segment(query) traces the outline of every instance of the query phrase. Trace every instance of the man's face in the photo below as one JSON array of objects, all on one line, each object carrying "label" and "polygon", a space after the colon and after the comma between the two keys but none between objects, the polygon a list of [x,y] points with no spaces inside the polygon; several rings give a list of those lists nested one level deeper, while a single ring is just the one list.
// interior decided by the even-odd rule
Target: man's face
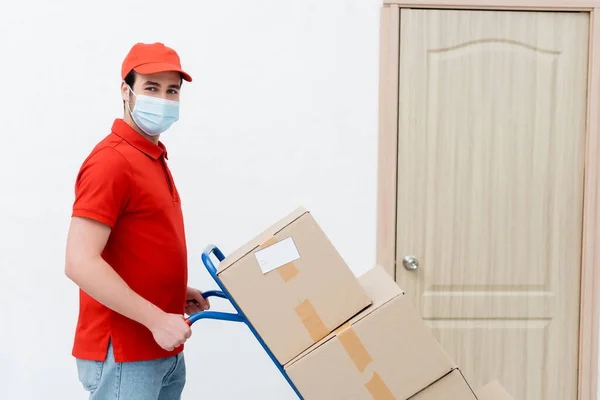
[{"label": "man's face", "polygon": [[[181,85],[181,73],[170,71],[146,75],[137,74],[132,89],[136,95],[143,95],[166,99],[168,100],[179,101]],[[130,103],[131,110],[135,105],[135,96],[132,95],[127,85],[123,81],[121,90],[123,100]]]}]

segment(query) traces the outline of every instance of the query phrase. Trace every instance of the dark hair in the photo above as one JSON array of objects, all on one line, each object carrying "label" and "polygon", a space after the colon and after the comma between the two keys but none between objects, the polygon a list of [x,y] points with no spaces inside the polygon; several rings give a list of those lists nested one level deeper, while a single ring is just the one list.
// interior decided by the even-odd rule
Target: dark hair
[{"label": "dark hair", "polygon": [[[124,81],[133,91],[133,87],[136,79],[136,74],[134,70],[131,70],[126,76],[124,79]],[[126,103],[123,99],[123,103],[124,111],[126,108]],[[128,96],[132,95],[130,94],[132,93],[128,93]]]},{"label": "dark hair", "polygon": [[134,83],[135,85],[136,74],[134,70],[131,70],[126,76],[124,79],[124,81],[129,87],[133,89]]}]

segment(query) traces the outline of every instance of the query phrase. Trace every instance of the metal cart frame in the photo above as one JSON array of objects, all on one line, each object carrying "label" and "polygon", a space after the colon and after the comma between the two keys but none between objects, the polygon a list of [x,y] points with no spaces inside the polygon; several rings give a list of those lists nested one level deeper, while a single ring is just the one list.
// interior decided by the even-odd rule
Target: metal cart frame
[{"label": "metal cart frame", "polygon": [[277,360],[262,338],[227,290],[220,279],[217,274],[217,269],[210,258],[213,253],[220,263],[225,259],[224,254],[215,245],[208,245],[202,254],[202,261],[207,270],[221,290],[211,290],[203,293],[203,298],[213,297],[217,297],[225,299],[229,301],[236,311],[236,313],[232,313],[211,311],[203,311],[190,316],[185,320],[190,326],[197,321],[201,319],[212,319],[245,323],[250,330],[294,391],[300,400],[303,400],[303,398],[283,367]]}]

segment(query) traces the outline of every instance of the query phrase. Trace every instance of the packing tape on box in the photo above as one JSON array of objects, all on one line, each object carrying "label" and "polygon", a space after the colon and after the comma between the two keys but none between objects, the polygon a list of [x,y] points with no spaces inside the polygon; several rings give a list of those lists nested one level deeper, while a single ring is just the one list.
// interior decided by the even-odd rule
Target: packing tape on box
[{"label": "packing tape on box", "polygon": [[[295,312],[307,330],[314,342],[316,342],[329,334],[329,330],[318,315],[311,302],[307,299],[295,308]],[[286,283],[300,273],[295,264],[291,262],[278,268],[277,269],[282,279]],[[259,246],[261,250],[277,243],[277,239],[273,236]]]},{"label": "packing tape on box", "polygon": [[335,332],[338,339],[360,372],[364,372],[367,366],[372,362],[372,358],[365,347],[360,340],[351,326],[347,323],[338,328]]},{"label": "packing tape on box", "polygon": [[295,308],[295,312],[309,333],[314,342],[318,341],[329,334],[329,330],[320,318],[311,303],[307,298]]},{"label": "packing tape on box", "polygon": [[286,283],[297,275],[298,275],[299,271],[293,263],[288,263],[278,268],[278,271],[280,275],[284,282],[286,282]]},{"label": "packing tape on box", "polygon": [[[276,269],[285,283],[286,283],[300,273],[296,266],[292,263],[288,263]],[[273,236],[258,247],[261,249],[263,249],[277,243],[277,239]]]},{"label": "packing tape on box", "polygon": [[375,372],[370,380],[365,385],[368,390],[372,396],[374,400],[394,400],[396,399],[383,380],[377,372]]},{"label": "packing tape on box", "polygon": [[[361,341],[349,322],[347,322],[334,331],[335,334],[343,347],[352,360],[359,371],[363,373],[367,367],[373,360],[366,348]],[[373,377],[364,385],[371,394],[374,400],[395,400],[395,398],[379,374],[375,371]]]}]

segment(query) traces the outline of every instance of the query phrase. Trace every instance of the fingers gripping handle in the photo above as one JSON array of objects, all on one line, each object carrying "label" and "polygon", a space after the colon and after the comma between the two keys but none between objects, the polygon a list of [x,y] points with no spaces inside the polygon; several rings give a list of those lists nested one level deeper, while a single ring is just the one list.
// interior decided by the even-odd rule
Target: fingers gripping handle
[{"label": "fingers gripping handle", "polygon": [[[207,311],[201,311],[203,312],[196,313],[185,319],[185,322],[190,326],[195,322],[200,319],[211,319],[231,321],[238,322],[244,322],[243,318],[239,314],[221,312]],[[227,299],[227,296],[223,292],[215,290],[210,290],[212,291],[207,291],[202,294],[204,298],[213,297],[211,296]]]}]

